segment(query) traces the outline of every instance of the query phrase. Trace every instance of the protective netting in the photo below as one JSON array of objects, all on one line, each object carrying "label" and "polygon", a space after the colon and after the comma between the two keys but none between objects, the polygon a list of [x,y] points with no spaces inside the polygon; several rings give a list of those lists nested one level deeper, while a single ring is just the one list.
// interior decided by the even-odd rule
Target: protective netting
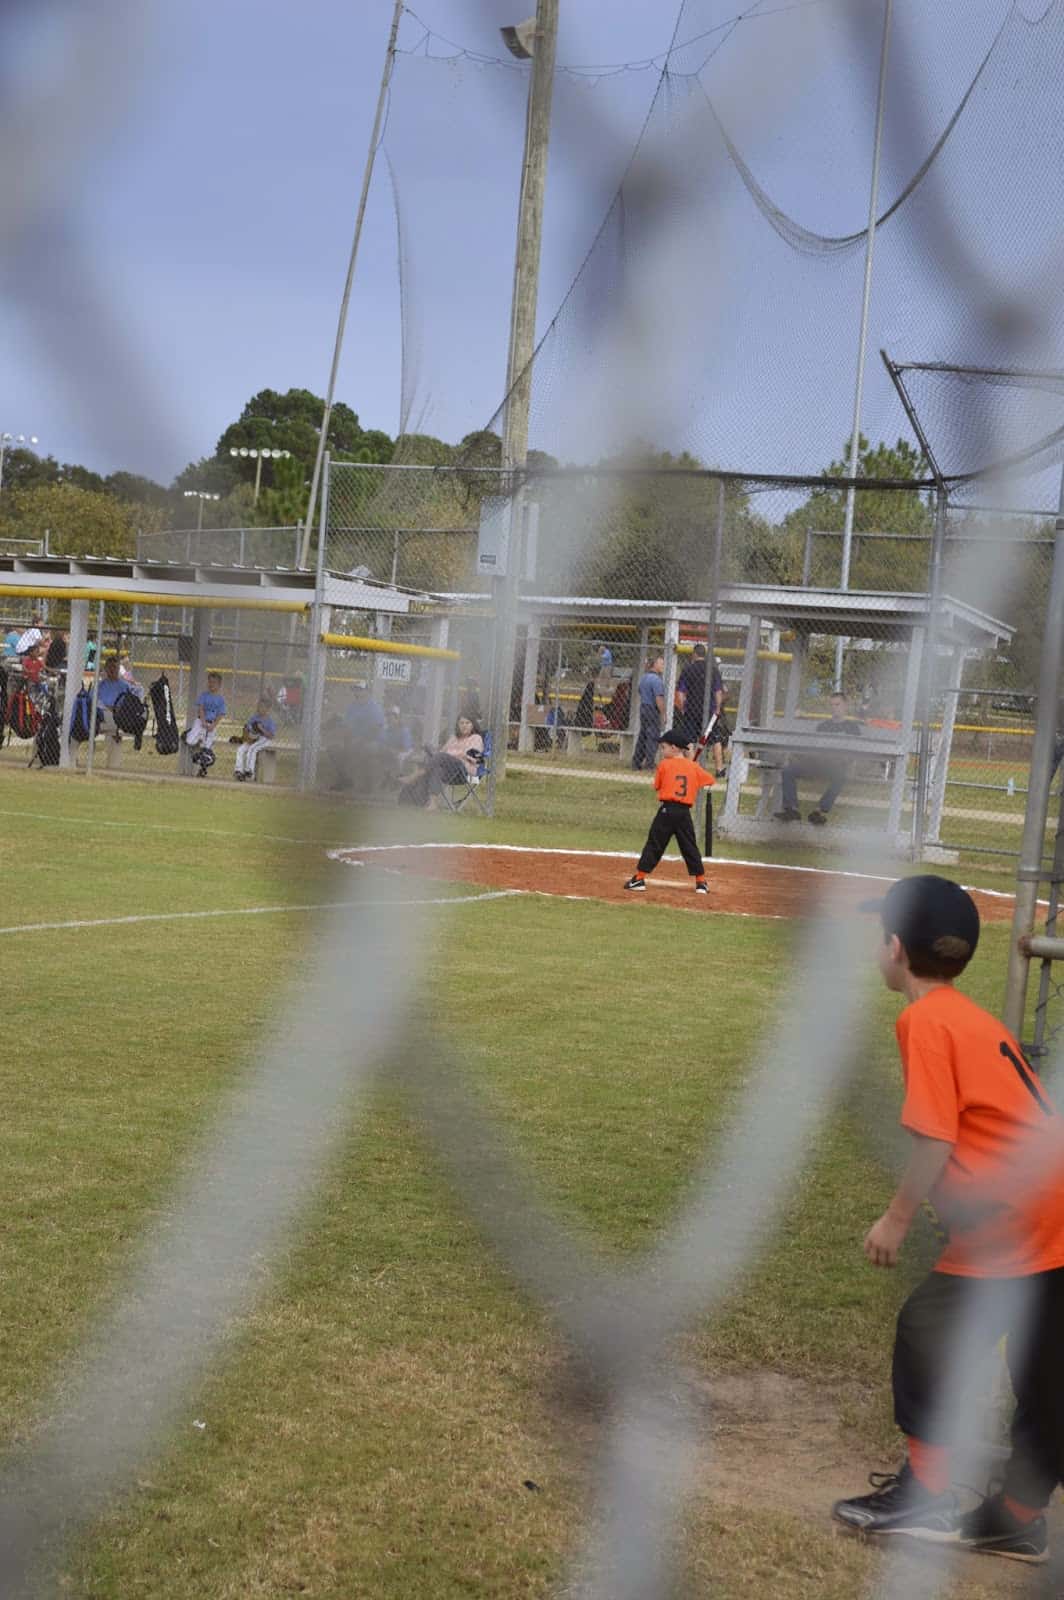
[{"label": "protective netting", "polygon": [[[850,428],[881,16],[877,10],[833,2],[752,14],[725,34],[719,5],[691,0],[682,8],[674,49],[655,88],[643,72],[590,84],[558,76],[530,443],[566,462],[591,462],[646,440],[721,468],[816,472],[838,456]],[[888,66],[870,348],[980,365],[1059,364],[1064,354],[1055,240],[1064,170],[1064,6],[978,4],[947,14],[898,0]],[[404,294],[404,429],[458,439],[496,412],[504,369],[510,279],[493,264],[511,259],[526,77],[463,55],[444,60],[418,55],[399,60],[386,142],[398,203]],[[868,373],[864,429],[872,438],[896,436],[906,426],[892,389],[874,361]]]},{"label": "protective netting", "polygon": [[1064,373],[1045,370],[970,368],[938,363],[897,363],[897,374],[941,472],[950,484],[951,499],[966,505],[1009,511],[1054,512],[1059,499],[1060,463],[1064,455]]}]

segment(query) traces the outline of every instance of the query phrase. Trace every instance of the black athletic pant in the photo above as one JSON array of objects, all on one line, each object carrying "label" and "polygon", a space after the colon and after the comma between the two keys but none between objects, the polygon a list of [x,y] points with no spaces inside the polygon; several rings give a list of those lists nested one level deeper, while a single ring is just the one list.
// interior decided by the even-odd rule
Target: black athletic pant
[{"label": "black athletic pant", "polygon": [[1058,1483],[1064,1481],[1064,1268],[1019,1279],[980,1279],[933,1272],[910,1294],[898,1317],[892,1372],[895,1419],[902,1431],[927,1443],[949,1445],[957,1429],[957,1418],[940,1416],[938,1404],[962,1356],[989,1356],[1002,1336],[1007,1336],[1007,1365],[1017,1403],[1011,1429],[1012,1452],[1005,1474],[1005,1491],[1020,1503],[1035,1508],[1046,1505]]},{"label": "black athletic pant", "polygon": [[651,825],[646,842],[638,863],[638,872],[651,873],[660,861],[670,841],[676,839],[689,873],[694,877],[704,876],[704,866],[697,844],[689,805],[674,801],[661,803]]}]

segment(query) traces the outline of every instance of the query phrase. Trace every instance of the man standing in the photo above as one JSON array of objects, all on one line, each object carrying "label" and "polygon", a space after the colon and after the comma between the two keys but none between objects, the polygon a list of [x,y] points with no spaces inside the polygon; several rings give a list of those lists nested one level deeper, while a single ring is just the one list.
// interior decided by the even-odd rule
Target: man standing
[{"label": "man standing", "polygon": [[658,654],[651,662],[648,670],[641,676],[638,687],[640,724],[632,764],[634,769],[655,768],[665,706],[664,655]]},{"label": "man standing", "polygon": [[[809,777],[825,782],[826,786],[815,809],[809,813],[808,820],[815,825],[825,825],[829,813],[843,787],[850,765],[845,756],[835,756],[827,752],[815,752],[803,757],[789,756],[781,774],[783,809],[774,814],[777,821],[789,822],[801,820],[798,804],[798,779]],[[847,701],[841,693],[835,693],[830,698],[831,716],[815,723],[812,731],[817,735],[860,737],[862,724],[847,715]]]},{"label": "man standing", "polygon": [[713,661],[708,709],[706,699],[706,688],[709,665],[706,646],[697,642],[693,648],[692,658],[681,673],[676,692],[677,725],[688,734],[689,744],[698,745],[711,715],[716,715],[720,721],[715,727],[712,741],[715,776],[719,779],[724,776],[723,751],[728,735],[722,720],[722,712],[725,695],[723,680],[717,662]]}]

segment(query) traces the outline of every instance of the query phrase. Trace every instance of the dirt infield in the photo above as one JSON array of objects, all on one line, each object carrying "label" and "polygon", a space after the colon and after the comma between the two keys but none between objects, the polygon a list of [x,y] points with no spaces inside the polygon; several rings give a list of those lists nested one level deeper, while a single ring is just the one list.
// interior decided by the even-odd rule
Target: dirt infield
[{"label": "dirt infield", "polygon": [[[707,862],[710,895],[697,898],[681,861],[665,859],[649,881],[646,895],[628,894],[622,886],[634,867],[631,854],[529,849],[515,846],[421,845],[346,849],[334,852],[336,859],[399,871],[437,882],[453,882],[642,906],[656,904],[703,914],[722,912],[762,917],[793,918],[811,914],[826,891],[842,889],[845,904],[855,904],[879,894],[891,880],[827,871],[718,860]],[[1002,922],[1012,918],[1012,897],[974,890],[973,894],[984,921]]]}]

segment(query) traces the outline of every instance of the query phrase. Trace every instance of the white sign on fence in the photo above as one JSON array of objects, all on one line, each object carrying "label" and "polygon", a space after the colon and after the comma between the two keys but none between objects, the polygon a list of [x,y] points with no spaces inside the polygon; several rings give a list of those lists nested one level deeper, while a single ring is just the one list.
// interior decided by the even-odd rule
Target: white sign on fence
[{"label": "white sign on fence", "polygon": [[411,678],[411,663],[409,659],[380,656],[377,659],[377,677],[388,682],[408,684]]}]

